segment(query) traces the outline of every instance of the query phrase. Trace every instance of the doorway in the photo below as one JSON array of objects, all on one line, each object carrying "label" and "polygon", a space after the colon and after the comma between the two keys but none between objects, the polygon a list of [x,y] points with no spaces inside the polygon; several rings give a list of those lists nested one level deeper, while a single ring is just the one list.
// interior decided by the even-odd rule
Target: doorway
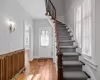
[{"label": "doorway", "polygon": [[25,67],[27,68],[25,72],[26,74],[25,73],[26,77],[29,73],[30,72],[30,68],[29,61],[31,61],[32,53],[33,55],[32,49],[33,51],[32,47],[33,49],[32,44],[33,46],[33,42],[32,38],[33,40],[32,36],[33,34],[32,33],[33,29],[32,31],[32,26],[28,23],[25,21],[24,22],[24,41],[23,45],[24,43],[25,55]]},{"label": "doorway", "polygon": [[53,47],[52,44],[53,46],[52,41],[53,37],[52,34],[53,36],[52,29],[51,27],[40,27],[39,32],[39,57],[42,58],[52,58],[53,56]]}]

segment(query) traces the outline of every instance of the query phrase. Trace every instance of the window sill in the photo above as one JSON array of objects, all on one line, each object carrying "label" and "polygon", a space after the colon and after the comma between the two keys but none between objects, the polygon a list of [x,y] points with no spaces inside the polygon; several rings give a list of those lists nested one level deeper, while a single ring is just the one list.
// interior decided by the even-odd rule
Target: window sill
[{"label": "window sill", "polygon": [[98,65],[94,62],[92,60],[90,56],[84,55],[83,54],[83,58],[88,66],[90,66],[92,69],[97,70]]}]

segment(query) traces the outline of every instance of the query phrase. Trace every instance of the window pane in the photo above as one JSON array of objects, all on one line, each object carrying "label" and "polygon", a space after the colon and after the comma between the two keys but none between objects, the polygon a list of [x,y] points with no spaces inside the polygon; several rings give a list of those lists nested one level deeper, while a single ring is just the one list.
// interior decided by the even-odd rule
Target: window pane
[{"label": "window pane", "polygon": [[25,45],[28,46],[29,46],[29,32],[27,32],[29,31],[25,32]]},{"label": "window pane", "polygon": [[25,31],[29,31],[29,26],[25,25]]},{"label": "window pane", "polygon": [[76,23],[80,22],[81,20],[81,6],[77,9],[76,14]]},{"label": "window pane", "polygon": [[80,47],[81,47],[81,23],[77,23],[79,24],[76,24],[76,38]]},{"label": "window pane", "polygon": [[81,6],[79,6],[76,12],[76,38],[80,47],[81,47]]},{"label": "window pane", "polygon": [[82,53],[87,55],[90,56],[91,56],[91,52],[92,40],[91,42],[92,38],[92,31],[91,33],[92,30],[91,19],[92,21],[91,16],[91,0],[84,0],[83,5],[83,23],[82,36]]},{"label": "window pane", "polygon": [[44,30],[42,30],[41,33],[41,46],[49,46],[49,36],[48,31]]},{"label": "window pane", "polygon": [[29,31],[30,29],[28,25],[25,25],[25,35],[24,39],[25,37],[25,42],[24,42],[26,47],[29,47],[29,39],[30,35],[29,37]]},{"label": "window pane", "polygon": [[91,16],[91,0],[84,0],[83,5],[83,18],[85,18],[89,16],[90,14]]},{"label": "window pane", "polygon": [[91,41],[92,37],[90,36],[92,36],[91,27],[91,17],[84,19],[83,22],[83,33],[82,37],[83,35],[82,40],[83,38],[82,44],[83,42],[82,46],[82,50],[83,54],[89,55],[90,57],[91,53]]}]

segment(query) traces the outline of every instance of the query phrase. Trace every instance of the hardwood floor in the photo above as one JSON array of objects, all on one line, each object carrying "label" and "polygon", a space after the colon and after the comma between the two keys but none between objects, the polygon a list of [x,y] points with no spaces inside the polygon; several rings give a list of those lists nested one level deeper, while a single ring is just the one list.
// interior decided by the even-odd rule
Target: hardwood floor
[{"label": "hardwood floor", "polygon": [[37,59],[33,60],[33,61],[29,63],[28,67],[26,67],[26,71],[24,73],[20,74],[16,80],[57,80],[57,75],[55,65],[52,60],[53,59]]}]

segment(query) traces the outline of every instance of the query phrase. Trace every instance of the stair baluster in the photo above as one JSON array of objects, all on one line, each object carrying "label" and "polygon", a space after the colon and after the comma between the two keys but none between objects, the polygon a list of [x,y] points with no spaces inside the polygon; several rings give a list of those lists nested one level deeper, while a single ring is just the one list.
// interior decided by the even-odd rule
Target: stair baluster
[{"label": "stair baluster", "polygon": [[57,23],[58,25],[57,21],[57,17],[56,19],[57,15],[56,14],[56,10],[52,2],[50,1],[52,0],[46,0],[46,12],[47,10],[46,15],[48,15],[52,17],[52,20],[54,20],[55,26],[56,37],[57,49],[57,54],[58,60],[57,58],[58,62],[57,60],[58,64],[58,80],[63,80],[63,72],[62,59],[62,55],[61,51],[59,47],[58,34],[58,27]]}]

